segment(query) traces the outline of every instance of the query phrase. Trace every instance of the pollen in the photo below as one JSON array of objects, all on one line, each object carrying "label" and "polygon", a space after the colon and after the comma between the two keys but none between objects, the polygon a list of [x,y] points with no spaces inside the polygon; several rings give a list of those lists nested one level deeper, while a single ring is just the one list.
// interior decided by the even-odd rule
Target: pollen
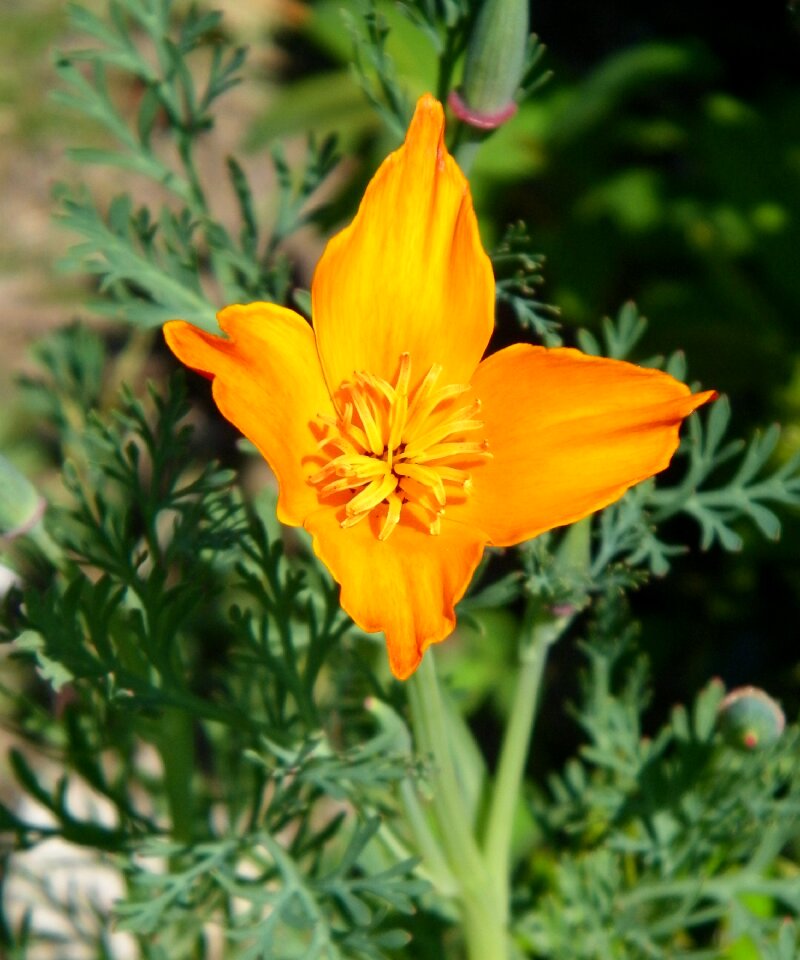
[{"label": "pollen", "polygon": [[486,440],[481,438],[480,400],[463,401],[470,386],[458,384],[439,385],[443,367],[434,364],[415,388],[411,389],[411,357],[405,352],[401,357],[393,383],[362,370],[340,385],[334,396],[336,415],[316,418],[323,431],[319,445],[322,454],[331,457],[323,468],[309,478],[322,499],[340,498],[345,507],[341,527],[353,526],[374,514],[378,520],[378,538],[386,541],[401,520],[404,510],[411,509],[416,519],[424,524],[431,535],[439,534],[448,503],[461,501],[468,496],[472,482],[470,472],[491,457]]}]

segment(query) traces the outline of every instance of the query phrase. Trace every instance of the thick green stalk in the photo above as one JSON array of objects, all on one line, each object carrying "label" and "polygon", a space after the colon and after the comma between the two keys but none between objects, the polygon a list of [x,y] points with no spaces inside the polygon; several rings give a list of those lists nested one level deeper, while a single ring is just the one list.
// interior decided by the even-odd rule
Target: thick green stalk
[{"label": "thick green stalk", "polygon": [[519,801],[539,697],[542,677],[549,649],[571,621],[571,614],[542,622],[536,622],[534,608],[531,604],[524,620],[520,649],[520,670],[509,718],[503,741],[487,822],[484,847],[487,870],[500,902],[508,910],[512,836],[515,814]]},{"label": "thick green stalk", "polygon": [[520,636],[520,670],[490,801],[483,846],[479,844],[465,798],[464,783],[454,758],[465,756],[463,746],[453,741],[436,672],[433,652],[429,650],[408,684],[409,701],[417,753],[432,760],[431,782],[434,825],[455,886],[452,895],[459,905],[468,960],[510,960],[509,922],[511,853],[514,817],[520,797],[545,663],[550,646],[563,634],[585,601],[584,582],[590,559],[590,520],[574,524],[567,532],[558,551],[555,566],[564,581],[574,583],[570,603],[552,610],[535,597],[530,600]]},{"label": "thick green stalk", "polygon": [[462,931],[468,960],[510,960],[510,945],[506,923],[494,905],[493,890],[487,886],[478,888],[477,884],[470,889],[463,889],[461,899]]},{"label": "thick green stalk", "polygon": [[430,881],[440,893],[451,896],[456,892],[457,886],[446,858],[437,839],[434,835],[412,781],[407,779],[401,784],[400,795],[407,823],[413,835],[417,852],[422,858]]},{"label": "thick green stalk", "polygon": [[419,753],[430,756],[433,767],[430,780],[433,799],[434,821],[442,840],[442,844],[456,887],[455,895],[461,914],[463,931],[469,960],[508,960],[508,938],[505,919],[508,910],[498,899],[467,815],[448,737],[446,717],[432,651],[428,651],[418,669],[408,684],[412,723]]},{"label": "thick green stalk", "polygon": [[156,743],[164,769],[164,784],[172,825],[172,838],[180,843],[191,843],[194,832],[192,782],[194,749],[193,744],[192,717],[184,710],[177,708],[166,708],[158,722]]},{"label": "thick green stalk", "polygon": [[483,868],[479,849],[466,815],[448,738],[446,718],[432,651],[429,651],[408,684],[412,723],[419,751],[431,758],[433,765],[432,779],[433,803],[442,836],[444,847],[452,868],[461,876]]},{"label": "thick green stalk", "polygon": [[466,177],[470,172],[479,148],[484,137],[470,132],[462,132],[465,129],[462,126],[459,130],[459,135],[454,142],[452,150],[453,155],[459,167]]}]

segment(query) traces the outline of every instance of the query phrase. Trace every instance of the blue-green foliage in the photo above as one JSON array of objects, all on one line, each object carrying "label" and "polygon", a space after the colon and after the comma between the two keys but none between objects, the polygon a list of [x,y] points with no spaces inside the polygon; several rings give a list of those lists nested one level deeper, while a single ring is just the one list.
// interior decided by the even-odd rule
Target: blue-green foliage
[{"label": "blue-green foliage", "polygon": [[[128,192],[116,196],[107,212],[101,210],[86,189],[60,188],[58,215],[64,226],[81,238],[68,255],[67,266],[96,275],[103,312],[135,326],[152,327],[178,315],[208,330],[216,329],[213,304],[262,299],[286,301],[290,286],[289,265],[279,251],[280,242],[315,215],[306,202],[336,162],[334,140],[310,141],[305,165],[297,177],[290,171],[278,146],[273,153],[278,199],[275,221],[270,231],[261,220],[244,169],[234,156],[228,156],[225,174],[238,203],[241,227],[235,236],[220,221],[214,194],[220,189],[201,182],[197,167],[197,148],[204,134],[213,127],[217,100],[238,81],[245,49],[231,46],[220,32],[221,15],[192,9],[181,19],[175,18],[170,0],[131,3],[111,0],[105,18],[76,4],[70,4],[72,27],[91,41],[91,46],[61,54],[56,66],[63,85],[57,96],[62,106],[93,119],[109,142],[109,146],[75,149],[71,154],[79,162],[118,168],[156,185],[164,199],[159,209],[137,204]],[[121,72],[128,84],[141,85],[143,90],[133,117],[127,113],[111,83]]]},{"label": "blue-green foliage", "polygon": [[[653,480],[637,486],[616,504],[601,514],[598,526],[598,547],[592,562],[592,574],[598,578],[608,565],[623,558],[630,566],[643,567],[658,575],[668,571],[671,557],[683,549],[658,535],[658,527],[681,513],[690,516],[700,527],[700,545],[705,550],[716,544],[731,552],[742,548],[741,521],[747,519],[766,537],[776,540],[780,533],[780,521],[773,507],[800,505],[800,455],[796,454],[781,462],[774,459],[781,430],[774,424],[748,441],[728,439],[731,416],[730,404],[724,396],[690,418],[670,477],[677,475],[676,483]],[[621,308],[616,323],[606,319],[603,325],[604,341],[602,345],[586,330],[578,338],[584,350],[621,359],[628,358],[647,326],[632,303]],[[661,367],[680,379],[686,379],[686,361],[681,353],[668,358],[654,358],[644,363]]]},{"label": "blue-green foliage", "polygon": [[[54,783],[41,776],[22,750],[9,757],[17,786],[52,814],[49,826],[29,821],[9,807],[0,807],[0,828],[21,849],[52,836],[110,855],[129,876],[129,896],[118,908],[123,928],[139,936],[144,956],[161,956],[148,941],[158,929],[160,949],[180,950],[198,939],[206,917],[226,928],[235,958],[384,957],[388,948],[407,942],[398,925],[426,884],[412,877],[413,855],[383,861],[381,832],[393,804],[380,794],[408,775],[408,759],[381,729],[361,742],[335,728],[342,719],[366,734],[374,724],[346,686],[319,694],[319,671],[334,657],[340,677],[354,676],[340,643],[348,627],[334,589],[268,539],[260,519],[243,504],[230,472],[213,463],[197,465],[181,377],[163,395],[153,390],[145,404],[124,391],[119,404],[101,415],[82,403],[100,342],[80,327],[39,351],[49,369],[29,383],[69,447],[63,478],[68,501],[48,512],[47,529],[58,552],[58,566],[45,583],[9,596],[4,638],[18,656],[32,657],[45,681],[66,701],[60,721],[44,702],[19,700],[19,707],[62,771]],[[74,812],[66,792],[77,787],[106,800],[113,811],[112,826]],[[147,742],[159,752],[161,768],[147,769],[140,752]],[[365,673],[357,670],[362,695],[372,687]],[[21,942],[7,931],[6,947]],[[215,771],[213,784],[200,770]]]},{"label": "blue-green foliage", "polygon": [[533,800],[532,806],[552,862],[531,862],[530,890],[543,889],[542,898],[521,912],[519,935],[535,957],[572,957],[588,960],[656,958],[711,958],[730,955],[724,949],[747,938],[760,958],[794,956],[800,942],[796,925],[786,921],[800,910],[800,898],[791,862],[781,859],[795,841],[800,814],[800,778],[796,761],[799,734],[795,727],[773,748],[742,752],[725,744],[717,731],[717,713],[724,691],[720,681],[711,681],[690,707],[674,706],[670,720],[652,736],[644,736],[649,679],[646,662],[636,649],[634,633],[618,602],[602,602],[581,649],[588,662],[574,716],[586,740],[579,753]]}]

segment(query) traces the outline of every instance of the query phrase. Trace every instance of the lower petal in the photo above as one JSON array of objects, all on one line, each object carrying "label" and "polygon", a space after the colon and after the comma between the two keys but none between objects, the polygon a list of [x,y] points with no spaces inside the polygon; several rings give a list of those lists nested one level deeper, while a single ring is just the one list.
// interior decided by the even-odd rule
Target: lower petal
[{"label": "lower petal", "polygon": [[445,639],[455,627],[454,605],[463,596],[483,552],[486,536],[479,530],[460,524],[443,521],[440,534],[432,535],[403,518],[385,541],[378,540],[382,520],[372,515],[351,527],[341,528],[337,510],[325,508],[318,511],[306,520],[305,526],[312,535],[315,552],[341,585],[341,605],[357,624],[367,632],[383,631],[386,636],[391,669],[398,679],[407,679],[418,666],[426,647]]},{"label": "lower petal", "polygon": [[331,413],[332,407],[320,366],[313,333],[308,323],[293,311],[268,303],[229,306],[218,314],[218,320],[230,339],[211,335],[183,321],[172,321],[164,326],[165,338],[171,350],[187,366],[213,379],[213,395],[221,413],[255,445],[274,471],[279,483],[278,517],[283,523],[301,525],[305,517],[319,507],[316,491],[308,482],[308,476],[319,470],[322,464],[313,427],[317,413]]},{"label": "lower petal", "polygon": [[552,350],[520,344],[503,350],[482,361],[471,382],[482,404],[481,414],[493,459],[473,470],[471,495],[462,503],[448,509],[448,518],[481,526],[496,546],[512,545],[561,525],[572,523],[614,502],[630,487],[666,468],[679,443],[679,425],[691,412],[717,395],[712,391],[692,395],[688,387],[665,373],[620,361],[588,356],[570,348]]}]

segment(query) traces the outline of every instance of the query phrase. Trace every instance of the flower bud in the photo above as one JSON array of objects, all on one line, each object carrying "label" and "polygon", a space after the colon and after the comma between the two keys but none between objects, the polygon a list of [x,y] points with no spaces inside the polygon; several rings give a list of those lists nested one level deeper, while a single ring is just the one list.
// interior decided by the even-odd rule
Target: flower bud
[{"label": "flower bud", "polygon": [[27,532],[40,520],[43,512],[44,502],[28,479],[5,457],[0,454],[0,536],[11,538]]},{"label": "flower bud", "polygon": [[490,117],[504,114],[506,110],[514,105],[514,98],[523,75],[529,34],[528,0],[484,0],[476,20],[467,50],[461,94],[465,105],[472,112]]},{"label": "flower bud", "polygon": [[779,705],[763,691],[755,687],[747,686],[738,688],[728,693],[719,706],[718,717],[720,730],[728,743],[733,746],[750,750],[773,743],[779,738],[785,727],[785,716]]}]

